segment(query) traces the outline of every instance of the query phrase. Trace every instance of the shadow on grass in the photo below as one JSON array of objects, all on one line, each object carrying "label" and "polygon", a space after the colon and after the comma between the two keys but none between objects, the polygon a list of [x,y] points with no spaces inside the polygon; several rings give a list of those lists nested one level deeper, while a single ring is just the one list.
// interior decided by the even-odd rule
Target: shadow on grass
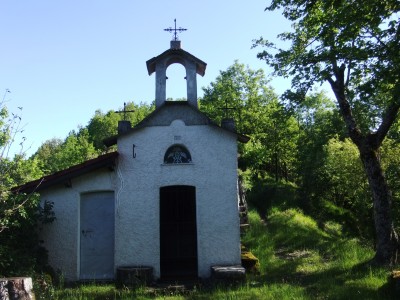
[{"label": "shadow on grass", "polygon": [[[354,269],[346,270],[335,268],[331,268],[321,271],[315,271],[311,273],[304,273],[296,271],[296,267],[302,264],[297,262],[292,265],[291,269],[293,272],[289,274],[284,272],[289,269],[286,265],[286,269],[277,269],[273,270],[273,274],[269,274],[262,276],[261,281],[271,283],[284,283],[292,285],[304,287],[307,294],[311,299],[397,299],[394,292],[382,278],[386,278],[387,270],[372,270],[366,267],[361,268],[357,265]],[[374,271],[374,274],[369,274]]]},{"label": "shadow on grass", "polygon": [[[386,284],[388,273],[388,269],[376,267],[369,263],[374,254],[371,248],[361,244],[357,239],[351,239],[341,236],[340,232],[335,232],[322,230],[312,218],[305,215],[298,209],[290,209],[282,210],[271,208],[266,224],[254,212],[250,214],[251,220],[251,226],[249,231],[243,238],[244,244],[252,250],[255,255],[259,257],[264,275],[254,279],[263,284],[284,284],[304,288],[309,299],[396,299],[391,290]],[[267,256],[262,249],[268,249]],[[256,243],[262,241],[262,246]],[[336,230],[341,230],[339,225]]]},{"label": "shadow on grass", "polygon": [[247,194],[248,198],[248,202],[256,209],[262,218],[264,218],[269,210],[273,207],[279,207],[283,209],[292,207],[296,205],[296,194],[297,188],[293,184],[281,181],[277,182],[271,178],[259,178],[255,180],[254,184],[251,189]]}]

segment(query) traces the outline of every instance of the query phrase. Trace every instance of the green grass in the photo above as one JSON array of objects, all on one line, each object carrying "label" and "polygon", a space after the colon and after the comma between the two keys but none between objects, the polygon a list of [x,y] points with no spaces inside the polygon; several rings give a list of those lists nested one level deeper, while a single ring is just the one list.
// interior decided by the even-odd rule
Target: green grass
[{"label": "green grass", "polygon": [[[212,289],[196,290],[184,292],[177,292],[155,291],[151,289],[141,288],[134,290],[116,290],[113,285],[107,285],[101,286],[93,284],[76,288],[58,290],[50,299],[76,299],[80,300],[103,299],[173,299],[175,300],[182,299],[250,299],[303,299],[305,295],[304,288],[291,286],[288,284],[268,284],[262,285],[257,283],[247,282],[241,286],[233,287],[217,287]],[[46,298],[37,298],[40,299],[48,299]]]},{"label": "green grass", "polygon": [[384,268],[374,267],[368,263],[374,255],[374,250],[363,244],[358,240],[345,238],[341,232],[341,226],[332,222],[324,224],[317,224],[312,218],[293,208],[279,209],[272,207],[264,221],[256,211],[250,211],[249,216],[251,226],[244,236],[242,241],[251,252],[258,257],[261,267],[261,275],[249,275],[246,282],[238,286],[227,287],[222,286],[211,288],[199,286],[194,290],[182,292],[159,290],[145,288],[118,290],[112,285],[84,285],[74,288],[64,288],[56,289],[48,296],[37,294],[37,299],[216,299],[395,299],[386,284],[389,270]]},{"label": "green grass", "polygon": [[303,288],[304,296],[296,299],[394,299],[386,285],[389,269],[374,267],[368,263],[374,255],[373,250],[356,239],[345,239],[341,233],[341,226],[331,223],[325,224],[322,230],[312,218],[295,209],[289,209],[281,211],[273,208],[265,221],[253,210],[249,215],[252,226],[243,241],[253,253],[260,259],[263,274],[255,280],[265,283],[285,284],[296,289]]}]

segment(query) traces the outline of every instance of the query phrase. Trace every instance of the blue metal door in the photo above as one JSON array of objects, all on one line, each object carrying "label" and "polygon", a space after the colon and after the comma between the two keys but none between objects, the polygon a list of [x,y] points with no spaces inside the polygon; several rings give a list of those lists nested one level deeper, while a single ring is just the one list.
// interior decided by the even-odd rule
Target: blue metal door
[{"label": "blue metal door", "polygon": [[114,279],[114,192],[96,192],[96,193],[81,194],[80,227],[80,280],[91,280],[95,279],[99,280]]}]

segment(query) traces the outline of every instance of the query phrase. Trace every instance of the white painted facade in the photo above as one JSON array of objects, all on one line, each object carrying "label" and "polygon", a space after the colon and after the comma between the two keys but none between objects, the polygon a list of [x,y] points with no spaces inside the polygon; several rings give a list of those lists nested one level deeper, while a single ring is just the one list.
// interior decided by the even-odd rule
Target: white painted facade
[{"label": "white painted facade", "polygon": [[[42,200],[54,202],[54,210],[57,220],[44,228],[42,237],[49,252],[49,260],[52,267],[61,271],[66,280],[80,280],[80,198],[82,193],[101,191],[114,191],[115,199],[115,242],[114,255],[115,269],[119,266],[153,266],[155,279],[160,277],[159,197],[161,186],[186,185],[194,186],[196,190],[196,201],[198,253],[198,277],[205,278],[210,276],[210,267],[214,265],[240,265],[240,235],[239,216],[237,204],[237,136],[216,126],[204,125],[186,125],[182,120],[176,119],[168,126],[153,126],[141,128],[118,138],[118,160],[114,171],[100,169],[73,179],[70,187],[58,186],[41,191]],[[168,148],[175,144],[183,145],[191,152],[192,164],[164,164],[163,159]],[[136,157],[133,158],[132,144],[135,144]]]},{"label": "white painted facade", "polygon": [[[106,157],[107,166],[103,164],[94,166],[93,161],[34,182],[28,183],[25,188],[30,191],[39,184],[41,200],[52,202],[56,219],[53,223],[45,225],[41,233],[41,237],[48,252],[50,265],[68,281],[87,279],[87,274],[82,276],[82,239],[91,231],[81,227],[81,219],[86,217],[81,211],[82,196],[88,193],[113,192],[107,194],[112,196],[114,215],[113,257],[109,258],[114,264],[110,274],[115,273],[118,267],[135,266],[151,266],[155,280],[162,275],[160,261],[160,208],[161,188],[176,186],[189,186],[195,188],[195,218],[197,245],[196,258],[197,262],[196,277],[205,278],[210,276],[212,265],[241,265],[240,246],[240,226],[237,197],[238,193],[237,162],[237,140],[247,141],[247,138],[239,135],[231,128],[222,128],[216,125],[197,109],[196,88],[196,74],[204,75],[206,64],[180,48],[172,48],[147,62],[149,74],[156,72],[156,110],[132,130],[129,126],[115,137],[111,137],[109,145],[117,144],[117,153],[99,159],[100,163]],[[165,102],[165,69],[174,62],[182,63],[188,69],[188,102]],[[191,153],[191,163],[164,163],[165,152],[173,145],[182,145]],[[161,84],[157,84],[157,78],[162,80]]]}]

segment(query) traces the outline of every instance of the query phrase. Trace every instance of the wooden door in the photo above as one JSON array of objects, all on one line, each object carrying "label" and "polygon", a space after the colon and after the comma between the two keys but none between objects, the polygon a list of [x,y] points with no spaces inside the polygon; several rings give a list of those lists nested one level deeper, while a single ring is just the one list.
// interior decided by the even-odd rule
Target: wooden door
[{"label": "wooden door", "polygon": [[114,192],[95,192],[81,195],[80,228],[80,280],[105,280],[114,278]]},{"label": "wooden door", "polygon": [[172,278],[193,278],[197,277],[198,266],[197,257],[197,237],[195,186],[168,186],[160,189],[160,257],[161,277],[165,279]]}]

